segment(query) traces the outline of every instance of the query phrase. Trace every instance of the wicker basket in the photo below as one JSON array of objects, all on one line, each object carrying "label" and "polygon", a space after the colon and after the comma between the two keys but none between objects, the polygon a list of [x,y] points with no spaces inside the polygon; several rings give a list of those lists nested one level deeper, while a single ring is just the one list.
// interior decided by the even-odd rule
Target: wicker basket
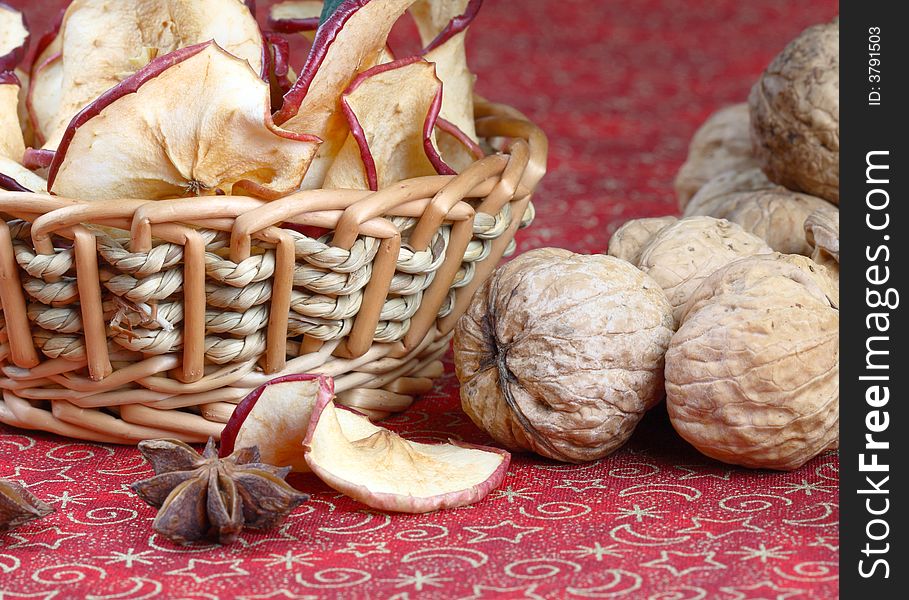
[{"label": "wicker basket", "polygon": [[[334,376],[339,400],[378,419],[404,409],[440,375],[452,328],[476,289],[512,247],[515,231],[533,220],[532,192],[546,170],[547,142],[543,133],[512,108],[479,100],[476,111],[478,134],[489,140],[506,138],[508,151],[483,158],[459,175],[415,178],[378,192],[307,190],[270,203],[246,197],[207,197],[196,200],[85,202],[44,195],[0,191],[0,298],[3,310],[0,322],[0,422],[98,442],[129,443],[145,438],[172,437],[194,442],[219,434],[237,402],[256,387],[277,376],[295,373],[322,373]],[[331,231],[319,238],[314,227]]]}]

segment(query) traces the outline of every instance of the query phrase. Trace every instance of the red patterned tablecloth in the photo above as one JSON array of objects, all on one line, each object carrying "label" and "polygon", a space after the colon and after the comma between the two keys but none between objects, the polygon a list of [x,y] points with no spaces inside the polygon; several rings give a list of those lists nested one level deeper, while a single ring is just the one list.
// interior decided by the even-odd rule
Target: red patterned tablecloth
[{"label": "red patterned tablecloth", "polygon": [[[48,518],[0,536],[0,599],[157,598],[396,598],[636,598],[660,600],[834,598],[837,594],[838,458],[825,454],[793,473],[756,472],[733,468],[704,458],[675,435],[661,406],[647,417],[627,447],[596,464],[569,466],[517,455],[501,489],[476,506],[421,516],[390,515],[369,511],[308,477],[291,480],[314,496],[277,531],[244,534],[233,547],[176,547],[149,529],[154,512],[127,490],[127,485],[150,472],[135,449],[82,443],[0,426],[0,475],[21,481],[58,511]],[[553,244],[584,252],[602,252],[614,227],[629,217],[675,212],[671,183],[695,127],[716,107],[744,99],[752,82],[772,56],[805,26],[834,16],[836,1],[638,0],[488,0],[472,34],[472,63],[478,73],[481,94],[516,105],[542,125],[551,138],[551,171],[536,199],[538,221],[519,237],[521,250]],[[480,443],[489,441],[459,411],[457,385],[450,364],[433,392],[388,424],[415,439],[432,441],[452,437]],[[33,24],[48,22],[59,0],[12,0],[12,5],[25,6]]]}]

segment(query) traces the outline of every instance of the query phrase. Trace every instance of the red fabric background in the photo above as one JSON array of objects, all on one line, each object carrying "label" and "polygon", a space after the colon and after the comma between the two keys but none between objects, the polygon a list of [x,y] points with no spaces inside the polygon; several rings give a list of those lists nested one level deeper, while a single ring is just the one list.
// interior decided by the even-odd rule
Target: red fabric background
[{"label": "red fabric background", "polygon": [[[0,475],[21,481],[58,511],[48,518],[0,536],[0,598],[235,598],[644,598],[656,600],[834,598],[837,594],[838,459],[835,454],[823,455],[794,473],[757,472],[733,468],[705,459],[674,434],[661,406],[647,417],[628,446],[597,464],[569,466],[517,455],[502,488],[476,506],[418,517],[374,513],[307,477],[292,480],[314,496],[278,531],[245,534],[233,547],[176,547],[150,531],[153,511],[126,490],[126,485],[150,473],[135,449],[87,444],[0,426]],[[482,95],[520,107],[551,136],[551,171],[537,197],[538,222],[519,236],[521,250],[553,244],[584,252],[604,252],[610,233],[627,218],[676,212],[671,183],[697,125],[715,108],[744,99],[756,76],[776,52],[805,26],[834,16],[836,1],[638,0],[488,0],[472,33],[471,54]],[[460,412],[451,365],[433,393],[388,424],[416,439],[488,441]],[[12,5],[25,6],[36,31],[54,17],[59,0],[12,0]]]}]

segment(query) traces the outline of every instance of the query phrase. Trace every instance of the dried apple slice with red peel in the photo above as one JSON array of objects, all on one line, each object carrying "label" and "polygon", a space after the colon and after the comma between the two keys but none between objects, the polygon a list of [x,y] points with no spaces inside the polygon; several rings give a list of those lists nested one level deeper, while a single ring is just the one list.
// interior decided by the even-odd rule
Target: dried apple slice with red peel
[{"label": "dried apple slice with red peel", "polygon": [[41,177],[17,162],[5,157],[0,156],[0,189],[9,191],[26,192],[47,193],[47,182]]},{"label": "dried apple slice with red peel", "polygon": [[475,77],[468,68],[465,45],[467,31],[482,6],[482,0],[420,0],[409,9],[425,46],[422,52],[423,57],[437,65],[437,73],[445,88],[441,116],[454,124],[472,140],[477,142],[473,111],[473,97]]},{"label": "dried apple slice with red peel", "polygon": [[476,161],[485,157],[484,151],[478,144],[451,122],[439,117],[436,124],[436,142],[439,154],[444,162],[457,172],[460,173]]},{"label": "dried apple slice with red peel", "polygon": [[410,57],[374,67],[360,74],[351,84],[342,97],[341,103],[351,134],[326,176],[325,183],[326,188],[345,188],[378,190],[408,178],[439,174],[454,174],[454,170],[443,162],[435,146],[435,126],[441,101],[442,86],[435,74],[435,66],[417,57]]},{"label": "dried apple slice with red peel", "polygon": [[0,71],[12,70],[24,59],[30,37],[26,19],[20,11],[0,1]]},{"label": "dried apple slice with red peel", "polygon": [[331,402],[334,387],[332,378],[319,375],[291,375],[275,379],[255,390],[238,404],[221,435],[220,456],[229,456],[237,448],[258,446],[261,461],[279,467],[287,466],[298,472],[306,472],[310,470],[303,456],[302,443],[311,419],[312,410],[320,398],[325,402]]},{"label": "dried apple slice with red peel", "polygon": [[269,86],[242,60],[228,53],[211,41],[161,56],[84,109],[70,124],[50,167],[49,184],[51,191],[62,196],[90,199],[142,198],[150,200],[195,195],[231,194],[234,188],[250,190],[263,197],[279,197],[296,189],[319,144],[319,139],[282,130],[272,123],[269,108]]},{"label": "dried apple slice with red peel", "polygon": [[8,158],[17,162],[21,162],[25,152],[25,144],[19,116],[20,80],[12,71],[0,72],[0,156]]},{"label": "dried apple slice with red peel", "polygon": [[289,66],[290,54],[290,48],[287,39],[279,34],[270,32],[264,34],[267,50],[267,58],[266,71],[268,75],[268,81],[271,88],[271,103],[273,110],[280,107],[283,102],[283,96],[293,85],[293,75]]},{"label": "dried apple slice with red peel", "polygon": [[60,31],[63,58],[60,107],[47,126],[45,149],[55,149],[69,122],[80,110],[149,62],[151,58],[162,56],[180,48],[212,40],[232,54],[248,62],[257,73],[264,73],[264,45],[258,25],[246,4],[240,0],[88,0],[74,0],[65,13]]},{"label": "dried apple slice with red peel", "polygon": [[315,406],[304,444],[305,459],[314,473],[331,487],[375,509],[398,512],[419,513],[462,506],[479,501],[502,483],[510,461],[510,454],[502,450],[457,442],[434,445],[411,442],[390,431],[373,425],[365,416],[335,406],[333,402],[322,399]]},{"label": "dried apple slice with red peel", "polygon": [[312,42],[314,40],[316,31],[319,27],[323,4],[322,0],[288,0],[271,5],[267,22],[269,28],[274,31],[287,34],[294,33],[300,33]]},{"label": "dried apple slice with red peel", "polygon": [[345,0],[329,18],[318,29],[310,53],[297,81],[287,94],[281,110],[276,113],[275,122],[289,130],[318,136],[324,141],[302,184],[304,189],[322,188],[328,169],[345,142],[348,132],[347,124],[341,111],[338,99],[358,73],[377,64],[384,51],[387,38],[395,22],[415,0]]}]

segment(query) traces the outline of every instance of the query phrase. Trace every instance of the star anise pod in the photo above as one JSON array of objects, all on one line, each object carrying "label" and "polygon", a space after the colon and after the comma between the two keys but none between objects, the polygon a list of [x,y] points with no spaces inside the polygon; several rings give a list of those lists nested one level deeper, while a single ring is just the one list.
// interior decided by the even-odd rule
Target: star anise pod
[{"label": "star anise pod", "polygon": [[53,512],[54,508],[40,500],[32,494],[23,486],[14,482],[0,479],[0,532],[11,530],[29,521],[42,518]]},{"label": "star anise pod", "polygon": [[160,439],[140,442],[138,447],[155,471],[155,476],[132,484],[131,488],[145,501],[159,510],[153,524],[154,530],[178,543],[206,539],[223,544],[233,543],[243,528],[268,529],[282,522],[293,509],[309,499],[308,495],[297,491],[283,480],[291,469],[276,467],[259,462],[258,447],[240,449],[225,458],[218,458],[214,440],[210,439],[201,455],[188,445],[178,440]]}]

